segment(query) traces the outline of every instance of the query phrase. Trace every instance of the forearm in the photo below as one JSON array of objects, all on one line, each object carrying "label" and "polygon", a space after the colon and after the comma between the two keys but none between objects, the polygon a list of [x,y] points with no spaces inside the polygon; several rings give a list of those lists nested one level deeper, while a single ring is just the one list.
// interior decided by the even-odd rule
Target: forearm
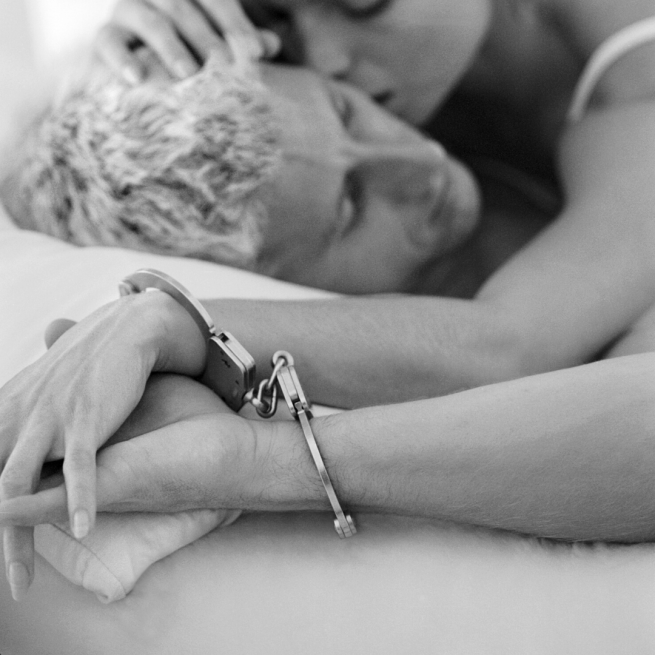
[{"label": "forearm", "polygon": [[[344,504],[351,509],[425,516],[564,539],[645,540],[655,536],[655,354],[621,358],[480,388],[441,398],[383,407],[362,409],[313,420],[313,426],[329,470]],[[329,508],[299,428],[281,423],[265,436],[262,487],[257,489],[258,509]]]},{"label": "forearm", "polygon": [[322,301],[272,302],[231,300],[204,301],[218,326],[231,332],[255,357],[260,376],[269,375],[271,354],[280,349],[288,350],[293,356],[303,385],[312,401],[344,408],[430,397],[521,375],[514,365],[514,338],[511,321],[506,313],[496,313],[492,305],[456,299],[400,296],[358,297]]},{"label": "forearm", "polygon": [[570,128],[563,139],[560,156],[566,199],[565,208],[556,221],[490,279],[481,290],[478,297],[512,313],[517,333],[530,340],[522,350],[526,356],[522,369],[529,374],[586,362],[627,330],[655,301],[655,223],[652,212],[655,197],[655,103],[638,103],[591,112],[581,123]]},{"label": "forearm", "polygon": [[242,340],[257,356],[261,372],[267,371],[270,354],[282,346],[293,353],[313,400],[344,407],[430,397],[462,389],[579,364],[591,360],[622,334],[655,300],[655,222],[652,218],[655,195],[655,107],[646,103],[596,112],[567,132],[561,147],[561,170],[566,189],[566,207],[554,223],[492,276],[473,301],[423,297],[355,298],[330,302],[253,304],[219,300],[212,308],[216,321]]}]

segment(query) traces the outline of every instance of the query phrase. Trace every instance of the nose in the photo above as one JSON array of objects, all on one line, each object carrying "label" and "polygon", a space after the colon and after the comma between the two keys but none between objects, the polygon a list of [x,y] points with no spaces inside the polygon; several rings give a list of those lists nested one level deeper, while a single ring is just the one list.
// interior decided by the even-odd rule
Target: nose
[{"label": "nose", "polygon": [[369,188],[374,188],[376,192],[396,202],[401,204],[433,202],[438,198],[447,180],[448,165],[445,152],[438,144],[430,142],[423,143],[394,143],[354,144],[348,157],[351,168],[366,176]]},{"label": "nose", "polygon": [[352,56],[347,42],[346,31],[339,23],[339,17],[327,9],[311,5],[297,8],[294,18],[295,26],[300,35],[303,45],[303,63],[308,66],[331,78],[342,80],[347,79],[352,66]]}]

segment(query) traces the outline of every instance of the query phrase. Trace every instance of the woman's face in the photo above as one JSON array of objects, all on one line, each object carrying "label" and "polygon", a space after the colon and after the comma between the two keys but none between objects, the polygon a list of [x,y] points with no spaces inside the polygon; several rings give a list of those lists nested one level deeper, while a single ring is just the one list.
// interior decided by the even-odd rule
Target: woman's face
[{"label": "woman's face", "polygon": [[270,211],[258,270],[290,281],[348,293],[419,291],[426,278],[435,286],[452,271],[453,257],[446,257],[469,236],[477,222],[479,206],[477,190],[470,174],[433,142],[370,101],[364,94],[346,85],[320,77],[304,68],[264,65],[263,79],[273,96],[273,106],[281,127],[282,163],[260,197]]},{"label": "woman's face", "polygon": [[301,63],[329,77],[350,83],[393,113],[416,125],[425,124],[468,68],[488,28],[491,0],[244,0],[246,9],[257,24],[274,29],[282,38],[284,56],[293,63]]}]

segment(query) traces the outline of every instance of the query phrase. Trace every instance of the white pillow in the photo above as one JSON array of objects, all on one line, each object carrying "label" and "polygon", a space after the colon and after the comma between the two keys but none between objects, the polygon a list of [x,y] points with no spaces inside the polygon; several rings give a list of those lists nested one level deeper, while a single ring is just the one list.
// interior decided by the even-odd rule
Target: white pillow
[{"label": "white pillow", "polygon": [[92,247],[79,248],[45,235],[15,228],[0,205],[0,345],[0,386],[44,352],[43,334],[48,323],[56,318],[64,317],[79,320],[100,306],[118,298],[118,281],[138,268],[149,267],[161,270],[175,277],[200,298],[234,297],[272,299],[313,299],[331,297],[329,293],[283,282],[241,270],[186,258],[169,257],[115,248]]},{"label": "white pillow", "polygon": [[[49,321],[62,316],[79,320],[101,305],[118,297],[117,284],[124,276],[141,267],[157,268],[172,275],[200,297],[242,297],[276,299],[325,297],[329,294],[284,283],[236,269],[188,259],[159,256],[113,248],[79,248],[44,235],[18,229],[10,222],[0,206],[0,367],[0,386],[44,352],[43,333]],[[72,536],[66,525],[38,527],[36,533],[37,550],[67,579],[92,591],[104,602],[119,600],[129,593],[140,577],[152,564],[201,537],[218,526],[229,524],[239,514],[217,511],[198,511],[169,515],[125,514],[116,516],[99,514],[96,529],[86,540],[78,541]],[[328,410],[318,407],[318,414]]]}]

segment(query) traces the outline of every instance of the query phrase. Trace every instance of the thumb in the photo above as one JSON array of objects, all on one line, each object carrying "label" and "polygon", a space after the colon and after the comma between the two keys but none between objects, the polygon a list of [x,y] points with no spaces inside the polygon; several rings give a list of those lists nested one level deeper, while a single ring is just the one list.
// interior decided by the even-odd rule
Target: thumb
[{"label": "thumb", "polygon": [[53,321],[47,326],[44,337],[46,345],[48,349],[67,331],[77,323],[69,319],[60,318]]}]

